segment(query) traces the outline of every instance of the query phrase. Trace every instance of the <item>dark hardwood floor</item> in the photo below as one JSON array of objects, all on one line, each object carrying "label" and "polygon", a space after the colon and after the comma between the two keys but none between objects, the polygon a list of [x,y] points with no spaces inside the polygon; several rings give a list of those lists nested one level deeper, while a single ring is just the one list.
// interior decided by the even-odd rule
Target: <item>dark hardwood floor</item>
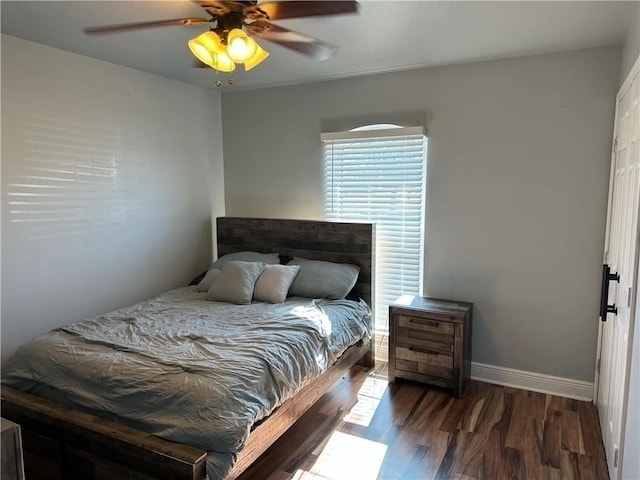
[{"label": "dark hardwood floor", "polygon": [[473,381],[462,399],[455,399],[446,391],[406,382],[388,386],[386,375],[386,364],[369,373],[361,367],[355,367],[245,473],[241,479],[329,479],[333,480],[400,479],[457,479],[461,480],[544,479],[609,479],[596,408],[590,403]]}]

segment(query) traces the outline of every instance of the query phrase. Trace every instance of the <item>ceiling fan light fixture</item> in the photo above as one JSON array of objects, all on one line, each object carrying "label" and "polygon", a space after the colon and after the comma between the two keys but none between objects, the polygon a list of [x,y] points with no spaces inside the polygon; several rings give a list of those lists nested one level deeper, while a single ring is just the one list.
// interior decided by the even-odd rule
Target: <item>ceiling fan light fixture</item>
[{"label": "ceiling fan light fixture", "polygon": [[263,61],[269,56],[269,52],[265,50],[256,43],[256,47],[255,54],[251,58],[244,62],[245,71],[249,71],[258,65]]},{"label": "ceiling fan light fixture", "polygon": [[313,1],[269,0],[262,1],[256,0],[219,0],[207,2],[193,0],[207,12],[207,17],[182,18],[146,21],[84,28],[86,34],[104,34],[167,26],[176,26],[209,25],[209,30],[188,41],[188,48],[199,61],[193,65],[199,67],[206,66],[221,72],[230,72],[235,70],[237,64],[244,64],[246,71],[252,70],[270,55],[254,40],[254,36],[316,59],[322,60],[334,55],[337,48],[325,42],[271,23],[271,20],[353,13],[358,11],[358,2],[354,0],[335,0]]},{"label": "ceiling fan light fixture", "polygon": [[230,31],[227,38],[227,53],[230,59],[237,63],[244,63],[254,57],[258,45],[254,39],[250,37],[242,30],[237,28]]},{"label": "ceiling fan light fixture", "polygon": [[221,52],[213,54],[213,61],[211,64],[211,68],[213,68],[220,72],[232,72],[236,69],[236,65],[229,57],[225,52]]},{"label": "ceiling fan light fixture", "polygon": [[207,31],[195,38],[188,41],[189,48],[196,58],[202,62],[214,68],[215,56],[220,53],[224,53],[224,46],[222,45],[220,37],[214,31]]}]

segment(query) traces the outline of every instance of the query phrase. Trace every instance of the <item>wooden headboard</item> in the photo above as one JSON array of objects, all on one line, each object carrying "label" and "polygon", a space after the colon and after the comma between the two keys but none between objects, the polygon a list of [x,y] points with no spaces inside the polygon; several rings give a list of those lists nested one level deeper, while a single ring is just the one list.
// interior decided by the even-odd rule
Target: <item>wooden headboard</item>
[{"label": "wooden headboard", "polygon": [[256,218],[218,217],[217,222],[217,240],[218,256],[240,251],[253,251],[263,253],[279,253],[285,257],[299,256],[309,259],[352,264],[360,267],[360,275],[353,292],[367,302],[373,309],[373,278],[375,243],[375,225],[371,223],[353,223],[299,220],[265,219]]}]

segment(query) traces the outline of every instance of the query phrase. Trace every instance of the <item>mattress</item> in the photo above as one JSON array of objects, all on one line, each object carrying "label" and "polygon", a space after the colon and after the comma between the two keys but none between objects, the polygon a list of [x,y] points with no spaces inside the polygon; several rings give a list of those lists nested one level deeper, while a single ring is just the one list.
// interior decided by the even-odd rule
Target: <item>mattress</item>
[{"label": "mattress", "polygon": [[3,370],[2,382],[33,394],[119,422],[166,439],[191,445],[207,451],[207,473],[211,479],[224,478],[232,467],[237,454],[243,447],[252,426],[321,374],[351,345],[372,334],[368,330],[369,309],[365,302],[292,298],[281,304],[254,303],[248,306],[205,301],[206,293],[199,293],[195,287],[182,287],[138,304],[56,329],[34,339],[17,350]]}]

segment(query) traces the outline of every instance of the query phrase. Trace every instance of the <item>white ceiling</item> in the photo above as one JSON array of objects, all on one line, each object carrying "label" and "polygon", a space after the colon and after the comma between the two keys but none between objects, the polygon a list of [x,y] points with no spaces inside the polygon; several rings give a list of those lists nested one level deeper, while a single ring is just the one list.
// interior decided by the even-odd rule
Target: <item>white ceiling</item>
[{"label": "white ceiling", "polygon": [[[4,1],[0,4],[2,33],[201,86],[216,88],[213,84],[217,77],[224,81],[222,90],[247,89],[298,83],[419,67],[617,44],[623,43],[633,17],[640,14],[639,2],[592,1],[504,2],[460,1],[361,1],[359,14],[279,21],[279,25],[302,32],[340,47],[336,57],[319,62],[265,41],[260,43],[272,54],[265,62],[250,72],[239,69],[232,74],[218,74],[213,70],[192,68],[193,58],[186,45],[187,40],[206,30],[206,27],[166,27],[102,36],[86,36],[82,27],[151,20],[207,16],[202,9],[190,1]],[[226,85],[229,78],[237,80],[233,87]]]}]

